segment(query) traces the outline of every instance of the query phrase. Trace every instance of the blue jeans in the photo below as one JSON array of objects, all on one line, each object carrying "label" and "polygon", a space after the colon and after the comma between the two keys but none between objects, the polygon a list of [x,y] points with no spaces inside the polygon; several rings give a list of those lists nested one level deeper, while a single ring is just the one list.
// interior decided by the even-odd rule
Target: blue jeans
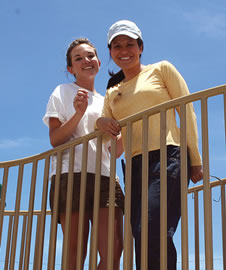
[{"label": "blue jeans", "polygon": [[[176,270],[177,254],[173,241],[173,236],[175,232],[181,215],[180,168],[180,147],[169,145],[171,146],[167,146],[167,255],[168,261],[167,259],[168,270]],[[156,270],[160,269],[160,150],[149,151],[148,188],[148,270]],[[132,180],[131,203],[131,218],[132,232],[135,239],[136,269],[141,270],[141,197],[142,163],[142,155],[138,155],[132,158]],[[190,160],[188,154],[188,184],[190,177]]]}]

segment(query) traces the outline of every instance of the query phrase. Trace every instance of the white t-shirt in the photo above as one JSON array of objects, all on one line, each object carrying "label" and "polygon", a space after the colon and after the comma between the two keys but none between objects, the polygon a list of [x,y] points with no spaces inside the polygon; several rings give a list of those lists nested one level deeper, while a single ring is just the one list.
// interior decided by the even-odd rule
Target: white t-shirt
[{"label": "white t-shirt", "polygon": [[[73,101],[77,93],[78,89],[82,88],[74,83],[69,84],[62,84],[56,87],[49,99],[47,106],[46,113],[43,118],[43,122],[49,127],[49,118],[52,117],[57,118],[63,123],[70,119],[75,112]],[[70,139],[71,140],[86,135],[94,130],[94,124],[97,118],[101,116],[104,101],[104,97],[97,93],[89,92],[88,106],[82,118],[78,124]],[[88,146],[87,172],[95,173],[96,147],[96,139],[94,139],[89,141]],[[108,150],[109,144],[103,144],[102,151],[102,169],[101,174],[105,176],[110,176],[110,154]],[[75,147],[75,151],[74,172],[81,172],[82,158],[82,144]],[[65,173],[68,172],[69,164],[69,150],[67,150],[63,153],[62,160],[62,168],[61,173]],[[57,159],[54,155],[52,159],[52,164],[51,175],[56,174],[56,165]]]}]

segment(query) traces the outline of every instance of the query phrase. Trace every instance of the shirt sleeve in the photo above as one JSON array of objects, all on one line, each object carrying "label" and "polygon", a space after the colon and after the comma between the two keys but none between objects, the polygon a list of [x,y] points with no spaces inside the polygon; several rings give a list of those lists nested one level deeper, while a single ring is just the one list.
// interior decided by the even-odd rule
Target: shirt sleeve
[{"label": "shirt sleeve", "polygon": [[111,107],[110,106],[110,96],[109,91],[107,91],[104,99],[104,103],[102,111],[102,115],[100,116],[105,117],[111,118],[115,119],[114,118]]},{"label": "shirt sleeve", "polygon": [[50,97],[47,105],[46,112],[43,118],[43,122],[49,127],[49,117],[58,118],[61,123],[65,122],[65,118],[63,113],[64,109],[63,110],[63,105],[59,98],[53,93]]},{"label": "shirt sleeve", "polygon": [[[111,108],[109,104],[109,93],[107,90],[104,100],[104,105],[103,105],[101,117],[113,118],[114,120],[114,118]],[[95,129],[98,129],[96,123],[95,121]]]},{"label": "shirt sleeve", "polygon": [[[172,99],[188,95],[190,94],[189,90],[185,81],[181,75],[173,65],[166,61],[163,61],[162,68],[163,79],[169,94]],[[187,129],[187,142],[192,166],[201,165],[202,163],[201,158],[198,147],[198,136],[196,116],[193,105],[192,103],[188,103],[186,107],[187,109],[186,117]],[[179,115],[180,117],[180,108],[176,108]]]}]

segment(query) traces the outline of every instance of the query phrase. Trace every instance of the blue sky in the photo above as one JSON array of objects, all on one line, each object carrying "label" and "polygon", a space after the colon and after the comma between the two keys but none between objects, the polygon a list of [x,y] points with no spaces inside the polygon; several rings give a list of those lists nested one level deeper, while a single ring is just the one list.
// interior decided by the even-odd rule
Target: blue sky
[{"label": "blue sky", "polygon": [[[128,19],[136,22],[142,31],[144,42],[143,64],[148,64],[163,60],[167,60],[174,64],[184,77],[192,93],[201,90],[224,84],[226,79],[226,63],[225,59],[226,33],[226,1],[222,0],[211,1],[207,0],[197,1],[133,1],[103,1],[41,0],[37,1],[25,0],[1,0],[0,5],[0,78],[1,92],[0,107],[1,121],[0,144],[0,161],[10,160],[30,156],[50,149],[47,128],[42,122],[49,96],[58,84],[72,82],[73,78],[66,72],[65,52],[69,43],[74,39],[82,36],[90,39],[96,47],[101,61],[101,69],[96,80],[96,89],[104,96],[108,77],[108,69],[117,70],[110,59],[107,47],[106,37],[109,26],[117,20]],[[225,163],[226,159],[224,143],[223,122],[223,102],[221,98],[213,98],[210,103],[210,114],[209,118],[211,174],[222,178],[226,178],[225,169]],[[200,130],[200,107],[198,102],[195,107]],[[217,198],[219,193],[215,193]]]},{"label": "blue sky", "polygon": [[160,1],[154,4],[146,0],[142,4],[137,1],[116,1],[109,3],[102,1],[80,1],[79,5],[74,1],[44,0],[36,1],[9,1],[3,0],[0,4],[0,31],[1,35],[0,66],[1,97],[0,102],[0,112],[2,116],[0,139],[0,161],[22,157],[44,151],[50,147],[48,140],[48,129],[43,125],[42,120],[48,99],[54,88],[60,83],[72,81],[73,79],[66,71],[65,52],[69,43],[76,37],[87,36],[96,46],[102,63],[101,68],[96,80],[96,89],[104,95],[108,77],[107,70],[115,68],[109,56],[106,40],[107,31],[110,25],[119,19],[129,19],[135,21],[143,32],[144,44],[144,51],[142,59],[144,65],[165,59],[171,61],[185,78],[191,92],[198,91],[225,83],[225,75],[226,65],[225,58],[226,24],[226,5],[224,1],[199,1],[189,1],[189,4],[185,4],[180,1]]}]

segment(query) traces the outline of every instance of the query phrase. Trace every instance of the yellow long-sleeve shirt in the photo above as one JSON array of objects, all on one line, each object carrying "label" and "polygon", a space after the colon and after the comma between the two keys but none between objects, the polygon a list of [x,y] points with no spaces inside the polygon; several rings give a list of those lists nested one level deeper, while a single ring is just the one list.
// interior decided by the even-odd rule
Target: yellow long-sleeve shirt
[{"label": "yellow long-sleeve shirt", "polygon": [[[107,90],[102,115],[104,117],[110,117],[119,120],[127,117],[131,115],[175,98],[190,94],[187,85],[183,78],[173,65],[166,61],[162,61],[157,63],[146,66],[144,68],[139,74],[132,79],[126,82],[122,82],[115,86]],[[187,105],[187,142],[192,166],[201,165],[201,159],[198,148],[198,140],[196,118],[193,106],[191,103]],[[180,145],[180,131],[176,122],[175,109],[171,109],[167,111],[167,128],[166,132],[167,136],[166,141],[168,145]],[[160,115],[156,114],[149,118],[149,134],[148,151],[160,149]],[[134,156],[142,153],[142,121],[139,121],[133,124],[132,145],[132,156]],[[125,147],[126,133],[126,128],[122,128],[122,139]]]}]

